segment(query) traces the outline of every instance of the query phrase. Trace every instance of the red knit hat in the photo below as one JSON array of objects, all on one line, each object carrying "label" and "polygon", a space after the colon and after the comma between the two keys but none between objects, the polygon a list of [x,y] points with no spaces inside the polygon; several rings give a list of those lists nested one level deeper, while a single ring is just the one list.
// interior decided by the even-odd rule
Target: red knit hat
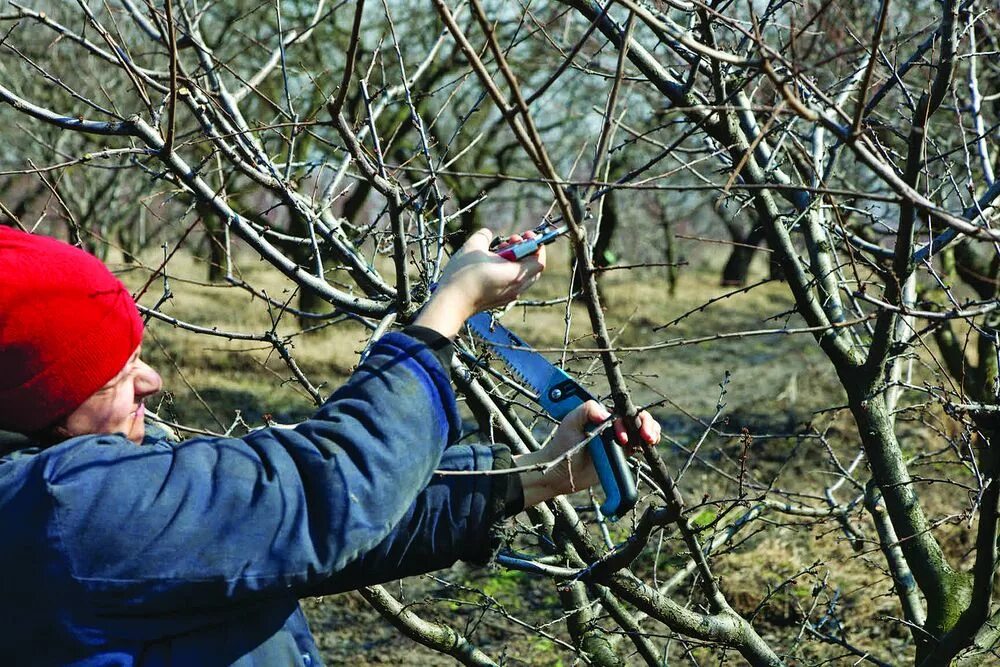
[{"label": "red knit hat", "polygon": [[141,341],[143,325],[134,301],[122,283],[95,257],[66,243],[0,226],[0,429],[29,433],[46,427],[73,411],[121,370]]}]

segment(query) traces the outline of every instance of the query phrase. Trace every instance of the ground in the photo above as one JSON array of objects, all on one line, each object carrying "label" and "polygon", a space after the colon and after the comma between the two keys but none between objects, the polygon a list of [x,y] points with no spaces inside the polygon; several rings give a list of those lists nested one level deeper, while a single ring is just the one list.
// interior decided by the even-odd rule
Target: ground
[{"label": "ground", "polygon": [[[693,516],[711,539],[720,507],[746,512],[762,486],[814,494],[831,483],[830,451],[847,464],[857,451],[857,439],[835,374],[809,333],[794,333],[802,327],[785,284],[771,281],[746,292],[717,286],[717,266],[710,260],[683,270],[675,294],[668,293],[659,268],[609,272],[601,284],[607,314],[636,403],[646,405],[664,427],[663,455],[672,471],[682,469],[724,397],[717,430],[700,444],[699,459],[680,482],[689,505],[706,502]],[[904,659],[910,649],[904,627],[885,618],[900,615],[877,548],[855,550],[842,532],[801,519],[769,514],[766,534],[751,531],[712,560],[734,609],[754,619],[755,626],[796,664],[853,664],[857,659],[797,631],[804,614],[826,630],[891,659]],[[216,432],[242,429],[269,421],[292,422],[309,414],[314,404],[266,342],[197,336],[152,319],[145,347],[146,358],[162,371],[169,391],[155,407],[164,418]],[[452,570],[391,585],[389,590],[427,619],[448,621],[495,659],[509,665],[571,665],[575,658],[559,643],[568,637],[553,583],[519,572],[458,566]],[[401,636],[355,593],[306,602],[306,611],[328,663],[420,665],[453,664],[449,660]],[[168,284],[173,296],[160,309],[194,325],[219,325],[233,333],[262,333],[274,324],[277,310],[229,285],[203,285],[204,268],[185,257],[174,268]],[[569,340],[568,367],[600,393],[606,388],[583,306],[567,308],[559,304],[547,307],[516,307],[505,315],[505,323],[541,350],[559,349]],[[302,336],[292,317],[285,315],[274,326],[279,336],[291,336],[291,354],[323,394],[348,376],[370,333],[357,322],[341,322]],[[664,581],[683,561],[669,555],[676,538],[668,533],[659,549],[642,556],[633,567],[648,581]],[[258,263],[245,261],[242,278],[267,288],[270,298],[286,302],[294,295]],[[565,293],[566,272],[557,263],[531,296],[535,299],[554,299]],[[712,467],[736,470],[742,457],[743,481],[721,479]],[[133,268],[122,275],[134,287],[147,281],[149,271]],[[961,531],[947,547],[957,558],[968,558]],[[678,661],[686,648],[680,640],[660,641]],[[903,425],[900,432],[919,446],[926,432]],[[704,664],[709,652],[690,644],[688,658]],[[542,624],[555,641],[525,628]],[[745,505],[720,502],[746,492]],[[736,653],[720,657],[727,664],[742,664]],[[164,292],[158,279],[149,286],[150,296]],[[855,490],[843,487],[839,500],[848,501]],[[589,505],[587,496],[572,498],[579,507]],[[860,514],[852,519],[872,535]],[[627,519],[612,535],[625,536]],[[626,639],[619,644],[623,656],[630,653]],[[673,594],[684,599],[687,582]],[[662,634],[663,627],[648,623],[645,627]]]}]

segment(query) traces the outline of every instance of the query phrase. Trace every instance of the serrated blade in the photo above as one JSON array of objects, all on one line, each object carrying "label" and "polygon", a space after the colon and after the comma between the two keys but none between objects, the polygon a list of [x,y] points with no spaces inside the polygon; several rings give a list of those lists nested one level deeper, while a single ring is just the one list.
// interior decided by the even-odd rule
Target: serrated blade
[{"label": "serrated blade", "polygon": [[[495,321],[489,313],[480,313],[467,320],[470,330],[490,346],[491,350],[529,387],[537,393],[537,401],[544,411],[555,419],[560,421],[576,407],[593,398],[586,390],[562,370],[555,366],[505,327]],[[628,467],[623,450],[614,441],[614,435],[609,428],[586,443],[606,498],[600,509],[610,520],[615,521],[634,507],[638,496],[633,476]]]},{"label": "serrated blade", "polygon": [[545,394],[553,378],[553,372],[558,370],[549,362],[515,334],[495,320],[487,311],[471,317],[467,322],[470,329],[475,335],[490,344],[492,350],[521,381],[541,396]]}]

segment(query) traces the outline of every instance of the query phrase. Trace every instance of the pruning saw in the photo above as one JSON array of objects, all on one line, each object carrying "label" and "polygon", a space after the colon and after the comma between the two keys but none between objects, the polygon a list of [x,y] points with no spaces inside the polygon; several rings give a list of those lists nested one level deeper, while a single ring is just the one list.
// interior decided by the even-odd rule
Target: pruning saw
[{"label": "pruning saw", "polygon": [[[520,338],[495,320],[490,313],[484,312],[471,317],[466,323],[471,332],[489,345],[491,349],[518,378],[535,393],[534,400],[553,419],[560,421],[575,408],[594,397],[570,376],[528,345]],[[587,446],[594,463],[605,497],[600,512],[612,521],[618,520],[633,508],[637,500],[637,489],[623,449],[614,441],[613,429],[607,428],[590,440]]]}]

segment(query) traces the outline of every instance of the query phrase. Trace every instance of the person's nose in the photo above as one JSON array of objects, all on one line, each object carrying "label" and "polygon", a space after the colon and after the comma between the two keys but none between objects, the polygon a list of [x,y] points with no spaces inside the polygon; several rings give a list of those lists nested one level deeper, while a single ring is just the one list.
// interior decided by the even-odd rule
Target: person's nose
[{"label": "person's nose", "polygon": [[135,392],[138,398],[142,398],[159,392],[162,387],[162,378],[151,366],[140,360],[140,365],[135,376]]}]

